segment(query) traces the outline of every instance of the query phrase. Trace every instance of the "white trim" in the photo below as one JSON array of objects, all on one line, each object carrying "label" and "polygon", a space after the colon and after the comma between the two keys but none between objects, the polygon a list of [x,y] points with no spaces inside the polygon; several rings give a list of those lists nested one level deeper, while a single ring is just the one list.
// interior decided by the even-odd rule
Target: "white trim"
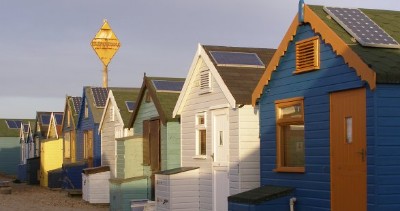
[{"label": "white trim", "polygon": [[224,95],[228,101],[230,106],[234,108],[236,104],[236,101],[226,85],[209,57],[204,49],[201,44],[198,44],[198,48],[195,55],[190,68],[183,87],[173,112],[173,117],[180,115],[184,107],[189,94],[189,90],[195,85],[194,81],[196,78],[194,77],[199,70],[196,69],[197,64],[200,60],[201,57],[209,69],[212,77],[210,79],[214,78],[221,89]]}]

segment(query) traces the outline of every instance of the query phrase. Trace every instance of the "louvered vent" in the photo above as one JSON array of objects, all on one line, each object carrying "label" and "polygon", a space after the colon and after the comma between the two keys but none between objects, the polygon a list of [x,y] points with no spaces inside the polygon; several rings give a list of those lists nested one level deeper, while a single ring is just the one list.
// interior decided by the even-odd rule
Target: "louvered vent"
[{"label": "louvered vent", "polygon": [[200,72],[200,89],[204,91],[209,91],[210,87],[211,87],[210,84],[210,74],[209,70],[204,70]]},{"label": "louvered vent", "polygon": [[317,36],[304,40],[300,41],[296,43],[296,69],[295,73],[310,71],[314,70],[319,69],[320,64],[319,53],[319,39]]}]

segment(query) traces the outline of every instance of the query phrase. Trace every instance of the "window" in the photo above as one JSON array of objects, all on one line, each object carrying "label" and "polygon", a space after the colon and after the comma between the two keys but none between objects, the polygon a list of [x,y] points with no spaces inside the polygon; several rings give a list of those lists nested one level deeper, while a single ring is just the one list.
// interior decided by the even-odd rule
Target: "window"
[{"label": "window", "polygon": [[305,158],[304,149],[304,113],[303,98],[301,97],[283,100],[275,101],[276,107],[276,117],[277,139],[277,167],[275,170],[279,172],[304,172],[304,162]]},{"label": "window", "polygon": [[64,137],[64,158],[65,158],[69,159],[71,156],[71,152],[70,148],[71,150],[70,145],[71,147],[70,143],[71,144],[70,140],[71,136],[70,138],[70,132],[65,132]]},{"label": "window", "polygon": [[205,113],[201,113],[196,115],[196,127],[195,125],[196,131],[196,155],[206,155],[206,117]]},{"label": "window", "polygon": [[86,101],[85,102],[85,106],[84,110],[85,108],[84,113],[84,117],[87,118],[88,118],[89,114],[88,105]]},{"label": "window", "polygon": [[305,40],[300,41],[296,43],[296,68],[295,73],[300,73],[319,69],[320,68],[319,47],[319,38],[320,37],[316,36]]}]

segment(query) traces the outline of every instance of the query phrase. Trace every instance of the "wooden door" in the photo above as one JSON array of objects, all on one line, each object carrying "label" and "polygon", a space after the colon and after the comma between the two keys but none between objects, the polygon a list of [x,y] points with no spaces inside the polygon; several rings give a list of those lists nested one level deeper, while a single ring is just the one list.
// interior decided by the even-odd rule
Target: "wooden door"
[{"label": "wooden door", "polygon": [[365,211],[367,203],[366,174],[366,163],[367,159],[366,152],[366,90],[364,88],[333,93],[330,96],[330,141],[331,163],[331,211]]},{"label": "wooden door", "polygon": [[93,131],[91,130],[87,130],[89,131],[85,131],[84,136],[86,156],[85,156],[87,160],[88,164],[88,167],[92,167],[94,166],[93,159]]},{"label": "wooden door", "polygon": [[149,124],[149,128],[150,134],[149,133],[150,152],[150,164],[152,172],[151,179],[152,188],[151,189],[151,199],[154,200],[155,196],[155,172],[160,171],[161,167],[160,162],[161,164],[160,141],[160,122],[157,118],[157,120],[151,120]]},{"label": "wooden door", "polygon": [[75,130],[73,131],[71,131],[70,142],[70,150],[71,162],[74,163],[76,162],[76,143],[75,145],[76,141]]}]

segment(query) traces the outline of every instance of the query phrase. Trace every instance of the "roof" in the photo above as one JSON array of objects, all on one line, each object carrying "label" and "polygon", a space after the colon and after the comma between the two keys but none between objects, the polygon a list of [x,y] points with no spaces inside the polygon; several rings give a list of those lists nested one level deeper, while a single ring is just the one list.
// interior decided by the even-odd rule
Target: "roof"
[{"label": "roof", "polygon": [[[126,127],[127,127],[131,116],[133,111],[129,111],[127,106],[126,103],[127,101],[136,102],[138,96],[140,91],[140,88],[128,88],[124,89],[121,89],[111,90],[108,96],[105,108],[106,107],[108,106],[110,102],[110,98],[113,97],[123,122],[125,128]],[[100,128],[99,132],[101,130],[104,118],[106,114],[106,110],[105,112],[104,110],[102,118],[100,122]]]},{"label": "roof", "polygon": [[260,187],[247,191],[234,195],[228,197],[228,201],[231,202],[241,203],[246,204],[259,204],[263,202],[268,201],[282,197],[290,195],[294,190],[294,188],[290,187],[278,186],[266,185],[268,186],[264,186]]},{"label": "roof", "polygon": [[[242,47],[217,46],[203,45],[199,44],[198,48],[193,60],[180,96],[172,114],[174,115],[178,115],[182,112],[185,102],[189,95],[189,91],[195,84],[197,72],[201,70],[197,67],[200,57],[204,62],[211,73],[211,74],[218,84],[225,96],[230,106],[234,108],[238,105],[247,105],[251,104],[251,95],[253,91],[264,72],[266,67],[270,62],[276,50],[275,49]],[[255,65],[218,65],[210,53],[213,52],[220,52],[243,53],[253,53],[257,55],[264,65],[263,66]]]},{"label": "roof", "polygon": [[[44,115],[48,115],[50,117],[52,112],[44,111],[39,111],[36,113],[36,117],[34,131],[33,130],[34,136],[39,136],[43,138],[45,138],[47,136],[49,125],[47,124],[43,124],[42,120],[42,116]],[[40,130],[40,134],[39,132]]]},{"label": "roof", "polygon": [[[235,99],[237,104],[242,104],[246,105],[251,104],[251,95],[258,82],[265,70],[265,67],[246,67],[224,66],[218,66],[214,59],[210,59],[229,90]],[[266,65],[268,64],[276,50],[277,49],[259,48],[235,47],[222,46],[218,46],[202,45],[207,54],[209,58],[212,58],[209,51],[235,52],[252,53],[256,53],[263,63]]]},{"label": "roof", "polygon": [[[100,123],[102,116],[104,108],[105,107],[96,107],[94,98],[91,88],[101,88],[103,87],[99,87],[85,86],[83,89],[83,94],[81,103],[85,98],[87,101],[89,106],[92,113],[94,123]],[[78,121],[77,128],[79,125],[79,118],[84,115],[84,104],[82,102],[81,104],[79,117],[78,115]],[[132,88],[120,87],[109,87],[106,89],[111,90],[125,90],[130,89]]]},{"label": "roof", "polygon": [[[80,107],[82,97],[78,96],[66,96],[64,114],[68,114],[67,109],[69,110],[72,117],[72,125],[75,126],[78,120]],[[62,125],[64,125],[64,121],[66,121],[67,115],[64,115]],[[77,105],[74,104],[77,103]]]},{"label": "roof", "polygon": [[139,94],[137,100],[136,104],[137,106],[132,114],[129,122],[128,127],[133,127],[134,122],[140,108],[141,103],[145,97],[146,89],[151,97],[154,103],[160,118],[164,125],[167,121],[177,121],[180,119],[172,117],[172,113],[178,99],[180,92],[178,91],[158,91],[154,86],[153,81],[157,80],[168,81],[178,81],[183,82],[186,80],[183,78],[178,78],[156,77],[150,77],[144,76],[142,86]]},{"label": "roof", "polygon": [[[315,33],[320,35],[324,42],[331,45],[336,54],[342,56],[344,60],[356,73],[362,80],[368,83],[370,89],[374,89],[377,83],[400,83],[400,49],[367,47],[352,41],[352,37],[334,20],[323,10],[323,6],[313,6],[305,5],[304,10],[304,23],[310,24]],[[297,33],[297,29],[299,25],[297,15],[294,19],[286,34],[282,40],[277,50],[266,69],[255,89],[252,96],[252,104],[255,105],[258,99],[262,94],[264,86],[268,84],[273,71],[275,71],[279,63],[280,59],[285,53],[289,44]],[[400,42],[400,24],[399,22],[400,12],[392,11],[365,9],[359,9],[375,22],[397,41]]]},{"label": "roof", "polygon": [[29,124],[27,123],[32,122],[36,121],[33,119],[0,119],[0,137],[20,137],[20,128],[12,129],[9,128],[6,122],[6,120],[14,120],[21,121],[25,124]]},{"label": "roof", "polygon": [[130,118],[133,112],[133,111],[130,112],[127,107],[126,102],[127,101],[137,102],[136,101],[140,91],[140,88],[130,88],[132,89],[122,90],[112,90],[114,98],[118,108],[119,108],[120,114],[122,118],[124,125],[128,125]]},{"label": "roof", "polygon": [[[388,48],[365,47],[356,42],[351,41],[352,36],[345,31],[335,20],[329,19],[327,13],[323,10],[323,6],[308,5],[312,11],[327,25],[368,65],[372,69],[376,72],[376,83],[400,83],[400,49]],[[400,42],[400,11],[377,10],[371,9],[360,9],[360,10],[376,23],[398,42]]]}]

